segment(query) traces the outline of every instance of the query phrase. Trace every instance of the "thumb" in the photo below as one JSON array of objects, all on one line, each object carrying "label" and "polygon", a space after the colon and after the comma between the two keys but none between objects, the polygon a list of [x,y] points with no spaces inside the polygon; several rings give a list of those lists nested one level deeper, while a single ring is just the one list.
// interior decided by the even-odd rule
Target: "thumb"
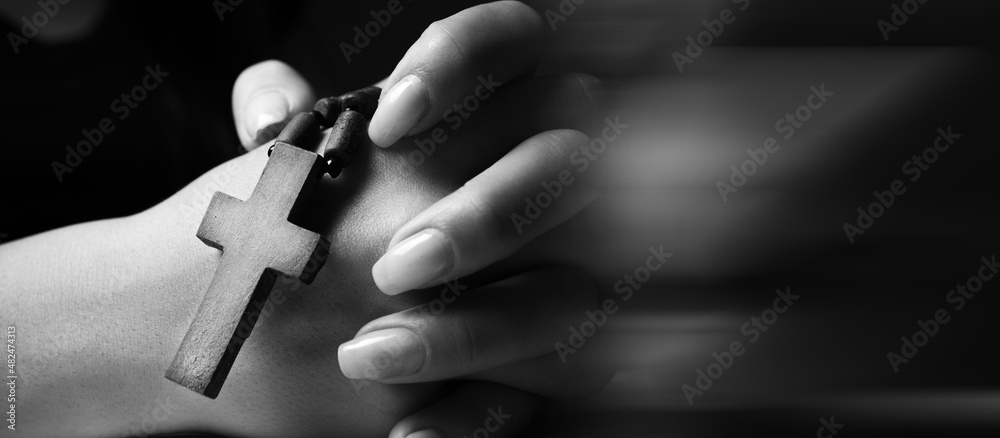
[{"label": "thumb", "polygon": [[252,150],[276,137],[290,119],[291,115],[310,110],[315,100],[313,90],[305,79],[291,67],[281,61],[269,60],[251,66],[243,71],[235,81],[232,96],[232,104],[235,126],[242,146],[248,150]]}]

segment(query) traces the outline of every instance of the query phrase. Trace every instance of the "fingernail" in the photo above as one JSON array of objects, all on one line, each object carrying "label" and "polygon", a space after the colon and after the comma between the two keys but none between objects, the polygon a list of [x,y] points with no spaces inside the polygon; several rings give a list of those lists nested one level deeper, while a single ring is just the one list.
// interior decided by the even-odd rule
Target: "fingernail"
[{"label": "fingernail", "polygon": [[338,358],[341,369],[345,376],[352,379],[364,379],[373,380],[385,378],[407,376],[415,373],[422,367],[425,356],[425,349],[422,341],[413,331],[402,328],[390,328],[365,334],[341,345],[338,350]]},{"label": "fingernail", "polygon": [[405,438],[444,438],[444,436],[438,432],[432,429],[425,429],[419,431],[408,434]]},{"label": "fingernail", "polygon": [[245,127],[250,138],[258,144],[263,144],[277,136],[283,123],[288,117],[290,109],[290,104],[286,97],[280,91],[272,90],[260,94],[252,98],[245,109]]},{"label": "fingernail", "polygon": [[411,74],[405,77],[393,86],[380,101],[378,107],[369,124],[369,138],[380,147],[387,147],[393,144],[413,129],[429,110],[429,96],[425,85],[419,77]]},{"label": "fingernail", "polygon": [[386,294],[393,295],[417,288],[447,273],[454,267],[454,255],[451,243],[443,233],[436,229],[425,229],[402,241],[387,251],[373,266],[372,273],[376,285]]}]

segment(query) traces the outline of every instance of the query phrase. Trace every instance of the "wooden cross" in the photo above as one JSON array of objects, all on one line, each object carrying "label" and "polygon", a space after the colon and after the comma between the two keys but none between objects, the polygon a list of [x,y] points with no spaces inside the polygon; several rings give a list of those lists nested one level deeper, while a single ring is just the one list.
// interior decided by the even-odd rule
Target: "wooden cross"
[{"label": "wooden cross", "polygon": [[241,201],[224,193],[216,191],[196,235],[206,244],[222,251],[221,260],[207,293],[166,374],[167,378],[207,397],[216,398],[244,342],[255,324],[260,308],[267,299],[278,275],[286,275],[310,284],[326,260],[330,246],[329,238],[291,224],[300,217],[326,165],[322,156],[278,141],[249,200]]}]

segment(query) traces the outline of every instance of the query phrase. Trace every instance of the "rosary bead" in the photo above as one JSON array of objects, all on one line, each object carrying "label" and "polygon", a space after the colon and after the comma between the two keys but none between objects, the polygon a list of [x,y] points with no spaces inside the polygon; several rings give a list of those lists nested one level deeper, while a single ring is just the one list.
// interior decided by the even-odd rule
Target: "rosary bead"
[{"label": "rosary bead", "polygon": [[356,153],[360,146],[367,143],[367,121],[361,113],[351,110],[344,110],[338,117],[326,142],[323,155],[327,160],[336,159],[340,166],[345,167],[351,164]]},{"label": "rosary bead", "polygon": [[372,86],[355,91],[341,96],[344,110],[353,110],[359,112],[367,119],[371,119],[378,105],[379,97],[381,93],[381,88]]},{"label": "rosary bead", "polygon": [[339,97],[326,97],[316,102],[313,109],[320,117],[321,123],[323,126],[328,127],[332,126],[336,120],[339,113],[343,111],[344,108],[342,99]]},{"label": "rosary bead", "polygon": [[304,112],[296,115],[286,126],[277,137],[276,142],[283,142],[308,150],[310,141],[314,139],[320,130],[320,121],[313,112]]}]

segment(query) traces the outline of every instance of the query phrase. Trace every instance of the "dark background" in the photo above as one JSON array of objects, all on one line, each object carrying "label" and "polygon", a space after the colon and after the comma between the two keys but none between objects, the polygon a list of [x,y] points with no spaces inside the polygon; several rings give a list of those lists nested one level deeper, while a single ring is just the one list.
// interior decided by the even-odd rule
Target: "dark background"
[{"label": "dark background", "polygon": [[[337,45],[354,37],[353,23],[365,23],[372,7],[384,7],[383,2],[277,2],[247,1],[220,17],[211,2],[143,2],[109,1],[96,29],[83,40],[51,45],[34,38],[17,53],[3,49],[2,90],[7,151],[0,161],[5,206],[0,213],[0,229],[9,240],[74,223],[135,213],[160,201],[208,169],[239,152],[230,110],[231,87],[238,73],[251,64],[276,57],[292,65],[311,80],[319,95],[337,94],[368,85],[388,75],[399,58],[428,24],[478,2],[435,2],[433,7],[407,7],[385,33],[348,64]],[[961,46],[995,49],[996,33],[992,14],[997,8],[987,1],[929,2],[887,43],[880,38],[874,22],[889,15],[891,2],[848,1],[812,2],[753,0],[753,10],[716,42],[715,46],[766,47]],[[691,23],[672,20],[672,11],[705,8],[705,20],[723,6],[677,1],[592,2],[577,21],[562,24],[575,37],[550,54],[545,70],[589,72],[611,82],[678,74],[653,60],[685,43],[681,37],[691,33]],[[50,162],[66,160],[64,147],[82,140],[81,129],[95,129],[112,101],[142,80],[144,66],[160,64],[170,75],[91,155],[59,184]],[[994,90],[992,65],[983,65],[983,82],[970,83],[968,98]],[[528,2],[541,11],[559,9],[557,0]],[[3,31],[19,33],[21,26],[6,21]],[[642,22],[646,27],[629,27],[631,22]]]}]

